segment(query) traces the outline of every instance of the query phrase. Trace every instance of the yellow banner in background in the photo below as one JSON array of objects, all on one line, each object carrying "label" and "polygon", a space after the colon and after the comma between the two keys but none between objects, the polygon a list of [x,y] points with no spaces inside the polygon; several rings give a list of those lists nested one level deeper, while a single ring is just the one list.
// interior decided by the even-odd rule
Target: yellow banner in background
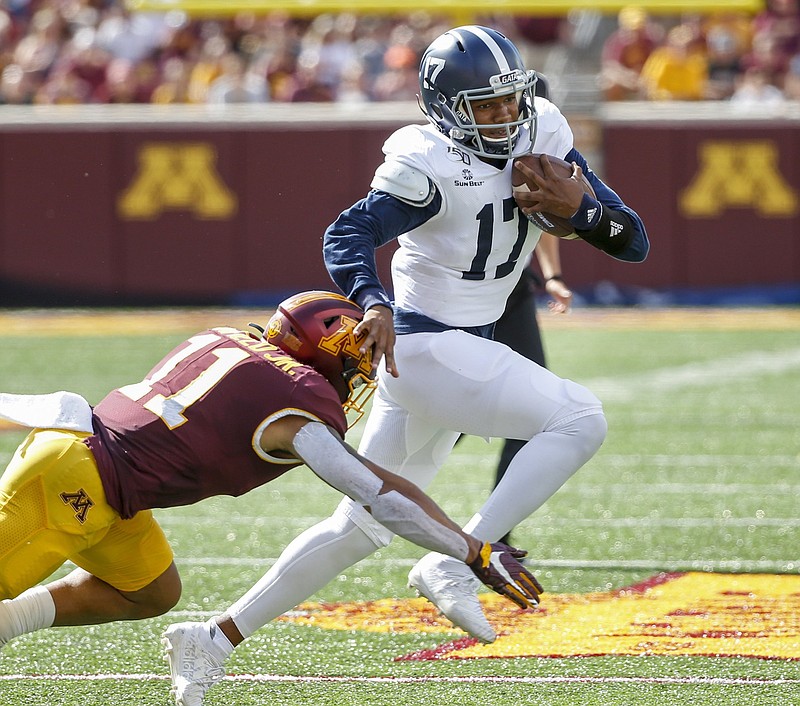
[{"label": "yellow banner in background", "polygon": [[[431,649],[397,658],[403,660],[535,657],[626,656],[652,655],[749,657],[765,659],[800,659],[800,575],[722,574],[692,572],[683,574],[663,574],[625,590],[582,594],[544,594],[540,608],[523,612],[501,596],[489,593],[479,595],[488,618],[500,635],[494,644],[482,645],[471,639],[462,639]],[[280,620],[332,629],[384,632],[452,632],[453,628],[425,599],[385,600],[358,603],[326,604],[305,604]]]},{"label": "yellow banner in background", "polygon": [[764,0],[652,0],[641,4],[628,1],[594,0],[535,0],[495,0],[489,9],[485,0],[352,0],[345,2],[339,0],[306,0],[302,1],[270,0],[128,0],[127,7],[134,11],[167,12],[173,10],[182,10],[193,16],[223,16],[246,12],[261,14],[280,12],[295,15],[309,15],[350,12],[384,14],[424,11],[434,14],[467,14],[484,15],[488,12],[538,16],[566,15],[570,12],[584,10],[615,14],[624,7],[635,4],[655,14],[669,14],[741,11],[755,13],[764,8]]}]

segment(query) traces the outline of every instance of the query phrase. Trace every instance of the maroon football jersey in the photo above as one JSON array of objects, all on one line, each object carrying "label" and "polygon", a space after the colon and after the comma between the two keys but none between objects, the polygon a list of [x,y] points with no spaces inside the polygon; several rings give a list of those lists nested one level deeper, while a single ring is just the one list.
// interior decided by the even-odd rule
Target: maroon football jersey
[{"label": "maroon football jersey", "polygon": [[238,496],[277,477],[299,464],[296,459],[283,463],[262,453],[257,441],[267,422],[288,414],[298,414],[322,421],[343,436],[348,426],[338,395],[328,380],[309,366],[304,366],[273,345],[234,328],[216,328],[196,334],[173,350],[141,382],[114,390],[94,408],[94,434],[86,440],[96,458],[109,504],[127,519],[142,509],[186,505],[217,494]]}]

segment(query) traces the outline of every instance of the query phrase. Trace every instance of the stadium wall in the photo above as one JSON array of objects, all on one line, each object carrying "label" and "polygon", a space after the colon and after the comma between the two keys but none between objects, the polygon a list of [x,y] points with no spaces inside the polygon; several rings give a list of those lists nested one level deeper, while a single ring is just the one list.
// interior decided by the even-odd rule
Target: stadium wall
[{"label": "stadium wall", "polygon": [[[296,290],[332,287],[321,260],[321,234],[341,210],[365,194],[386,136],[401,124],[420,121],[418,109],[407,104],[376,104],[364,106],[283,105],[240,107],[68,106],[42,109],[5,106],[0,113],[0,305],[269,304]],[[674,109],[674,114],[651,106],[604,112],[599,123],[576,116],[576,145],[599,164],[599,172],[645,217],[653,244],[651,258],[644,265],[625,266],[579,243],[565,243],[561,251],[569,282],[588,298],[612,304],[715,291],[775,291],[793,297],[800,286],[800,167],[797,163],[799,117],[722,116],[718,107],[706,115]],[[379,252],[381,271],[386,277],[392,245]]]}]

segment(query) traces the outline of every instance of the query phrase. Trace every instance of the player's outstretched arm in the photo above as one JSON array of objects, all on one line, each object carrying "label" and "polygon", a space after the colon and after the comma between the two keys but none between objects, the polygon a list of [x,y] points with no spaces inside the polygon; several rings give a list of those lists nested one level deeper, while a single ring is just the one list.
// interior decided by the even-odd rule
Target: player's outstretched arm
[{"label": "player's outstretched arm", "polygon": [[537,603],[541,589],[533,576],[517,559],[525,555],[502,545],[491,545],[463,532],[432,499],[414,484],[367,460],[342,441],[325,424],[304,420],[293,422],[299,426],[292,439],[292,449],[321,479],[367,508],[376,519],[394,533],[424,548],[449,555],[466,562],[486,585],[525,608]]}]

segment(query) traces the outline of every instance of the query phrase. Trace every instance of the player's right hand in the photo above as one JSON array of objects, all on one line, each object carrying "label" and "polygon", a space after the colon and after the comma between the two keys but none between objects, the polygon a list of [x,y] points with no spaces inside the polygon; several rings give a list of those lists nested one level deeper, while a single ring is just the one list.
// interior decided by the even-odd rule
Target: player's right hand
[{"label": "player's right hand", "polygon": [[365,313],[362,321],[355,327],[354,332],[357,336],[363,332],[367,334],[361,345],[361,351],[365,352],[371,346],[372,352],[373,369],[377,369],[381,359],[385,359],[385,366],[388,373],[395,377],[399,377],[394,358],[394,346],[396,338],[393,322],[393,316],[391,308],[379,304],[368,309]]},{"label": "player's right hand", "polygon": [[486,542],[475,560],[468,565],[483,583],[496,592],[506,597],[524,609],[538,605],[543,589],[538,580],[518,561],[527,555],[526,551],[514,548],[500,542],[491,544]]}]

